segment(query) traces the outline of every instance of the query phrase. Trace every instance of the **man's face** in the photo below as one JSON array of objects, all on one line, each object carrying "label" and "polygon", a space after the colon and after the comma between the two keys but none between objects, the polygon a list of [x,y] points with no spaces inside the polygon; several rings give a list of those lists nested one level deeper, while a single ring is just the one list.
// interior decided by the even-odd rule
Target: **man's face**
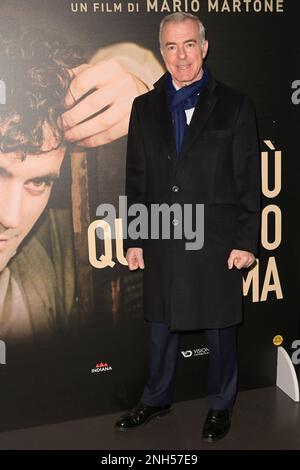
[{"label": "man's face", "polygon": [[198,24],[190,18],[180,23],[168,22],[163,26],[161,41],[162,39],[161,51],[166,67],[176,84],[180,87],[188,85],[201,78],[202,74],[202,70],[203,60],[207,53],[208,47],[208,42],[204,41],[201,45],[200,40]]},{"label": "man's face", "polygon": [[29,155],[22,161],[19,154],[13,153],[0,153],[0,272],[3,270],[9,261],[14,255],[19,245],[35,224],[41,215],[48,202],[54,180],[58,178],[65,151],[65,147],[61,147],[56,150],[37,155]]}]

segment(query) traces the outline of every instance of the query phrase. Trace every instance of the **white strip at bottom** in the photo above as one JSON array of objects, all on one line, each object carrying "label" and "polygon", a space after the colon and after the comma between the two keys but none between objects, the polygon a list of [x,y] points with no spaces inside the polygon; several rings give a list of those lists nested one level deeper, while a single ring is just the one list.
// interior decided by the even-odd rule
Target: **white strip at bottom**
[{"label": "white strip at bottom", "polygon": [[276,385],[291,398],[294,402],[299,402],[299,385],[295,369],[290,357],[284,348],[281,346],[278,347],[277,364],[277,374]]}]

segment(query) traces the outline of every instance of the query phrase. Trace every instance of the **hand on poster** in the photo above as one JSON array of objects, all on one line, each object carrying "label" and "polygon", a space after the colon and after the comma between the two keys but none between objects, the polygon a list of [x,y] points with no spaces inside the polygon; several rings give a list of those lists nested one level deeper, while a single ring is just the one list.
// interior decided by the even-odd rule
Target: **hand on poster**
[{"label": "hand on poster", "polygon": [[117,60],[113,58],[93,65],[83,64],[75,68],[70,72],[74,75],[65,99],[65,104],[68,109],[62,116],[62,121],[65,132],[65,139],[85,147],[94,147],[106,144],[127,134],[132,103],[135,97],[148,91],[147,86],[138,78],[126,70]]}]

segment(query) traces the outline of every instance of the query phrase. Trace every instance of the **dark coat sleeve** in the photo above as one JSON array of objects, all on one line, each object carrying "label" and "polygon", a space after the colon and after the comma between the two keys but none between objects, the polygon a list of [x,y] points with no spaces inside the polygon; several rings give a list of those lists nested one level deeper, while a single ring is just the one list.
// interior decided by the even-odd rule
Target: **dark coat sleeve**
[{"label": "dark coat sleeve", "polygon": [[[145,175],[146,171],[145,156],[143,145],[141,127],[137,109],[136,100],[133,103],[129,126],[127,146],[126,167],[126,176],[125,193],[127,197],[127,201],[128,211],[132,204],[140,203],[145,204],[146,177]],[[132,247],[143,247],[143,241],[141,238],[133,239],[125,229],[126,237],[124,240],[124,246],[126,250]],[[134,217],[133,216],[128,215],[127,221],[127,230]]]},{"label": "dark coat sleeve", "polygon": [[234,243],[232,248],[247,251],[257,255],[260,226],[261,191],[260,168],[260,153],[255,113],[253,105],[249,98],[245,96],[243,100],[237,120],[234,133],[233,150],[233,170],[238,208],[235,231]]}]

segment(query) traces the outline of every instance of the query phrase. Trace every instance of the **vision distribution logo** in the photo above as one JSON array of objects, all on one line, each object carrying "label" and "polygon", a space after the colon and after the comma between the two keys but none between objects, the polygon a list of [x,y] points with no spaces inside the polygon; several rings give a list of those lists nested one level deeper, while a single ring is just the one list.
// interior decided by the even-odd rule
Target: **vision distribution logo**
[{"label": "vision distribution logo", "polygon": [[106,362],[102,362],[102,360],[100,363],[96,363],[95,367],[91,369],[91,373],[105,372],[112,371],[112,367]]},{"label": "vision distribution logo", "polygon": [[182,356],[185,358],[189,358],[199,356],[208,355],[210,352],[209,348],[205,347],[201,348],[197,348],[192,350],[189,350],[181,351]]}]

